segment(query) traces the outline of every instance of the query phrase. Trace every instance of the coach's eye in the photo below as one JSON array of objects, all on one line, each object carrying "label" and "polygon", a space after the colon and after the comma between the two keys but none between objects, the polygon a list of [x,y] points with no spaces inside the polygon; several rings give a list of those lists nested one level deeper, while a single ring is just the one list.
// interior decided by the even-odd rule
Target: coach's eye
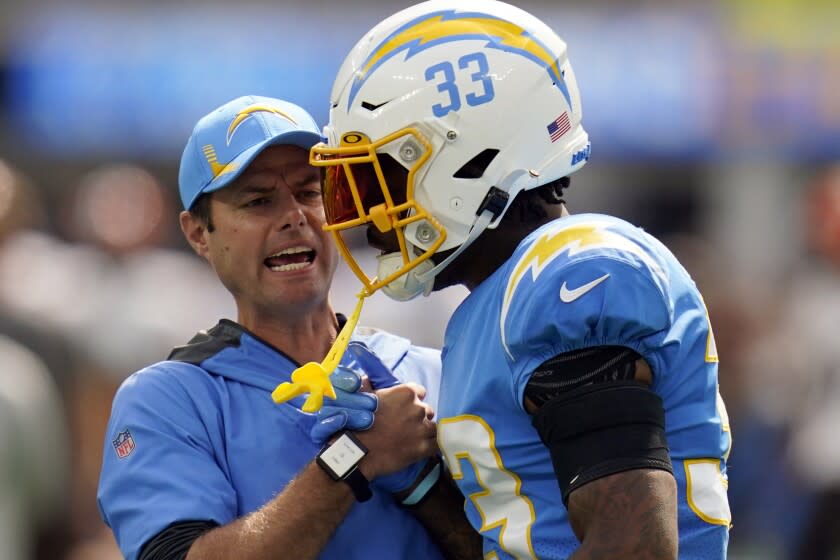
[{"label": "coach's eye", "polygon": [[245,207],[252,207],[261,206],[269,203],[271,198],[265,197],[259,197],[246,202]]},{"label": "coach's eye", "polygon": [[322,194],[320,189],[305,189],[307,190],[299,191],[298,198],[306,201],[319,200],[321,199]]}]

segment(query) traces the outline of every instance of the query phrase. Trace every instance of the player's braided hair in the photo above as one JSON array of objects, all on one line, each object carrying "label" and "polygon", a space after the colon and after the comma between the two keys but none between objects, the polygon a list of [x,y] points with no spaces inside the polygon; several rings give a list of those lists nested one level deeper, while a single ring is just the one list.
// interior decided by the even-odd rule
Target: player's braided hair
[{"label": "player's braided hair", "polygon": [[545,204],[566,204],[562,193],[570,184],[570,177],[562,177],[533,189],[522,191],[518,194],[507,213],[509,215],[515,215],[519,220],[524,222],[545,220],[548,216]]},{"label": "player's braided hair", "polygon": [[570,177],[566,176],[545,184],[533,190],[536,193],[546,202],[550,204],[565,204],[565,200],[563,198],[563,191],[570,186]]}]

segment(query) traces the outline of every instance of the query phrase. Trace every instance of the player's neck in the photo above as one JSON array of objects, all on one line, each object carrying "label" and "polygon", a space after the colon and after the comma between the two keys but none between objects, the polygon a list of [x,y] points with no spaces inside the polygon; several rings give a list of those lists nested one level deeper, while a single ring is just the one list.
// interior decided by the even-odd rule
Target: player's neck
[{"label": "player's neck", "polygon": [[508,226],[500,225],[498,229],[485,231],[453,264],[451,275],[455,283],[463,285],[472,291],[487,278],[507,261],[514,252],[521,241],[532,230],[514,229]]},{"label": "player's neck", "polygon": [[504,219],[497,228],[485,231],[483,235],[477,240],[471,248],[466,250],[459,274],[461,278],[460,282],[471,291],[491,275],[511,257],[523,239],[540,227],[558,218],[570,215],[563,203],[559,205],[546,205],[546,215],[538,219],[521,220],[512,215],[510,219]]},{"label": "player's neck", "polygon": [[[545,207],[545,213],[539,218],[520,219],[514,214],[505,217],[495,229],[488,229],[450,265],[437,276],[435,282],[435,289],[439,290],[454,285],[463,285],[471,291],[491,275],[511,257],[522,240],[541,226],[558,218],[570,215],[564,204],[552,204]],[[448,254],[442,253],[440,259],[445,258]]]}]

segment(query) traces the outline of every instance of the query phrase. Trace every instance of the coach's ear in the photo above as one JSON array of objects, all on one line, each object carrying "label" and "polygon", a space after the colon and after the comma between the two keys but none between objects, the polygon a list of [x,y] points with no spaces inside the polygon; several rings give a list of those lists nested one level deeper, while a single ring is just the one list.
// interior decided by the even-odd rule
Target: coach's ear
[{"label": "coach's ear", "polygon": [[207,226],[202,219],[188,211],[185,210],[180,212],[179,219],[181,229],[186,239],[195,252],[200,256],[206,259],[208,258],[208,248],[206,236],[209,232]]}]

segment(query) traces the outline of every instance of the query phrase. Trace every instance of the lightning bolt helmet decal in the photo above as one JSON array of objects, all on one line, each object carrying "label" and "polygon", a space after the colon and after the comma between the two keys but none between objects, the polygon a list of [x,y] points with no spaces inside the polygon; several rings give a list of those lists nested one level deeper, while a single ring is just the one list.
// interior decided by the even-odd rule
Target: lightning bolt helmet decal
[{"label": "lightning bolt helmet decal", "polygon": [[[405,8],[381,21],[361,37],[340,66],[330,94],[330,122],[323,128],[327,141],[312,147],[310,164],[326,169],[325,184],[328,227],[347,262],[368,291],[381,290],[394,299],[404,300],[431,292],[433,278],[489,227],[485,203],[501,191],[510,201],[520,193],[577,172],[589,160],[589,137],[583,126],[580,94],[564,39],[541,19],[511,4],[493,0],[430,0]],[[342,237],[344,231],[369,225],[394,230],[400,248],[369,266],[359,263]],[[453,251],[433,265],[433,254]],[[504,207],[494,219],[503,219]]]},{"label": "lightning bolt helmet decal", "polygon": [[382,41],[363,62],[352,83],[347,108],[348,112],[362,86],[383,63],[402,52],[406,53],[405,60],[431,47],[449,42],[467,40],[487,40],[486,48],[496,49],[522,56],[545,68],[549,77],[564,96],[571,109],[572,99],[558,63],[559,57],[527,30],[520,26],[500,18],[479,12],[458,12],[454,9],[429,13],[414,19],[401,26]]}]

